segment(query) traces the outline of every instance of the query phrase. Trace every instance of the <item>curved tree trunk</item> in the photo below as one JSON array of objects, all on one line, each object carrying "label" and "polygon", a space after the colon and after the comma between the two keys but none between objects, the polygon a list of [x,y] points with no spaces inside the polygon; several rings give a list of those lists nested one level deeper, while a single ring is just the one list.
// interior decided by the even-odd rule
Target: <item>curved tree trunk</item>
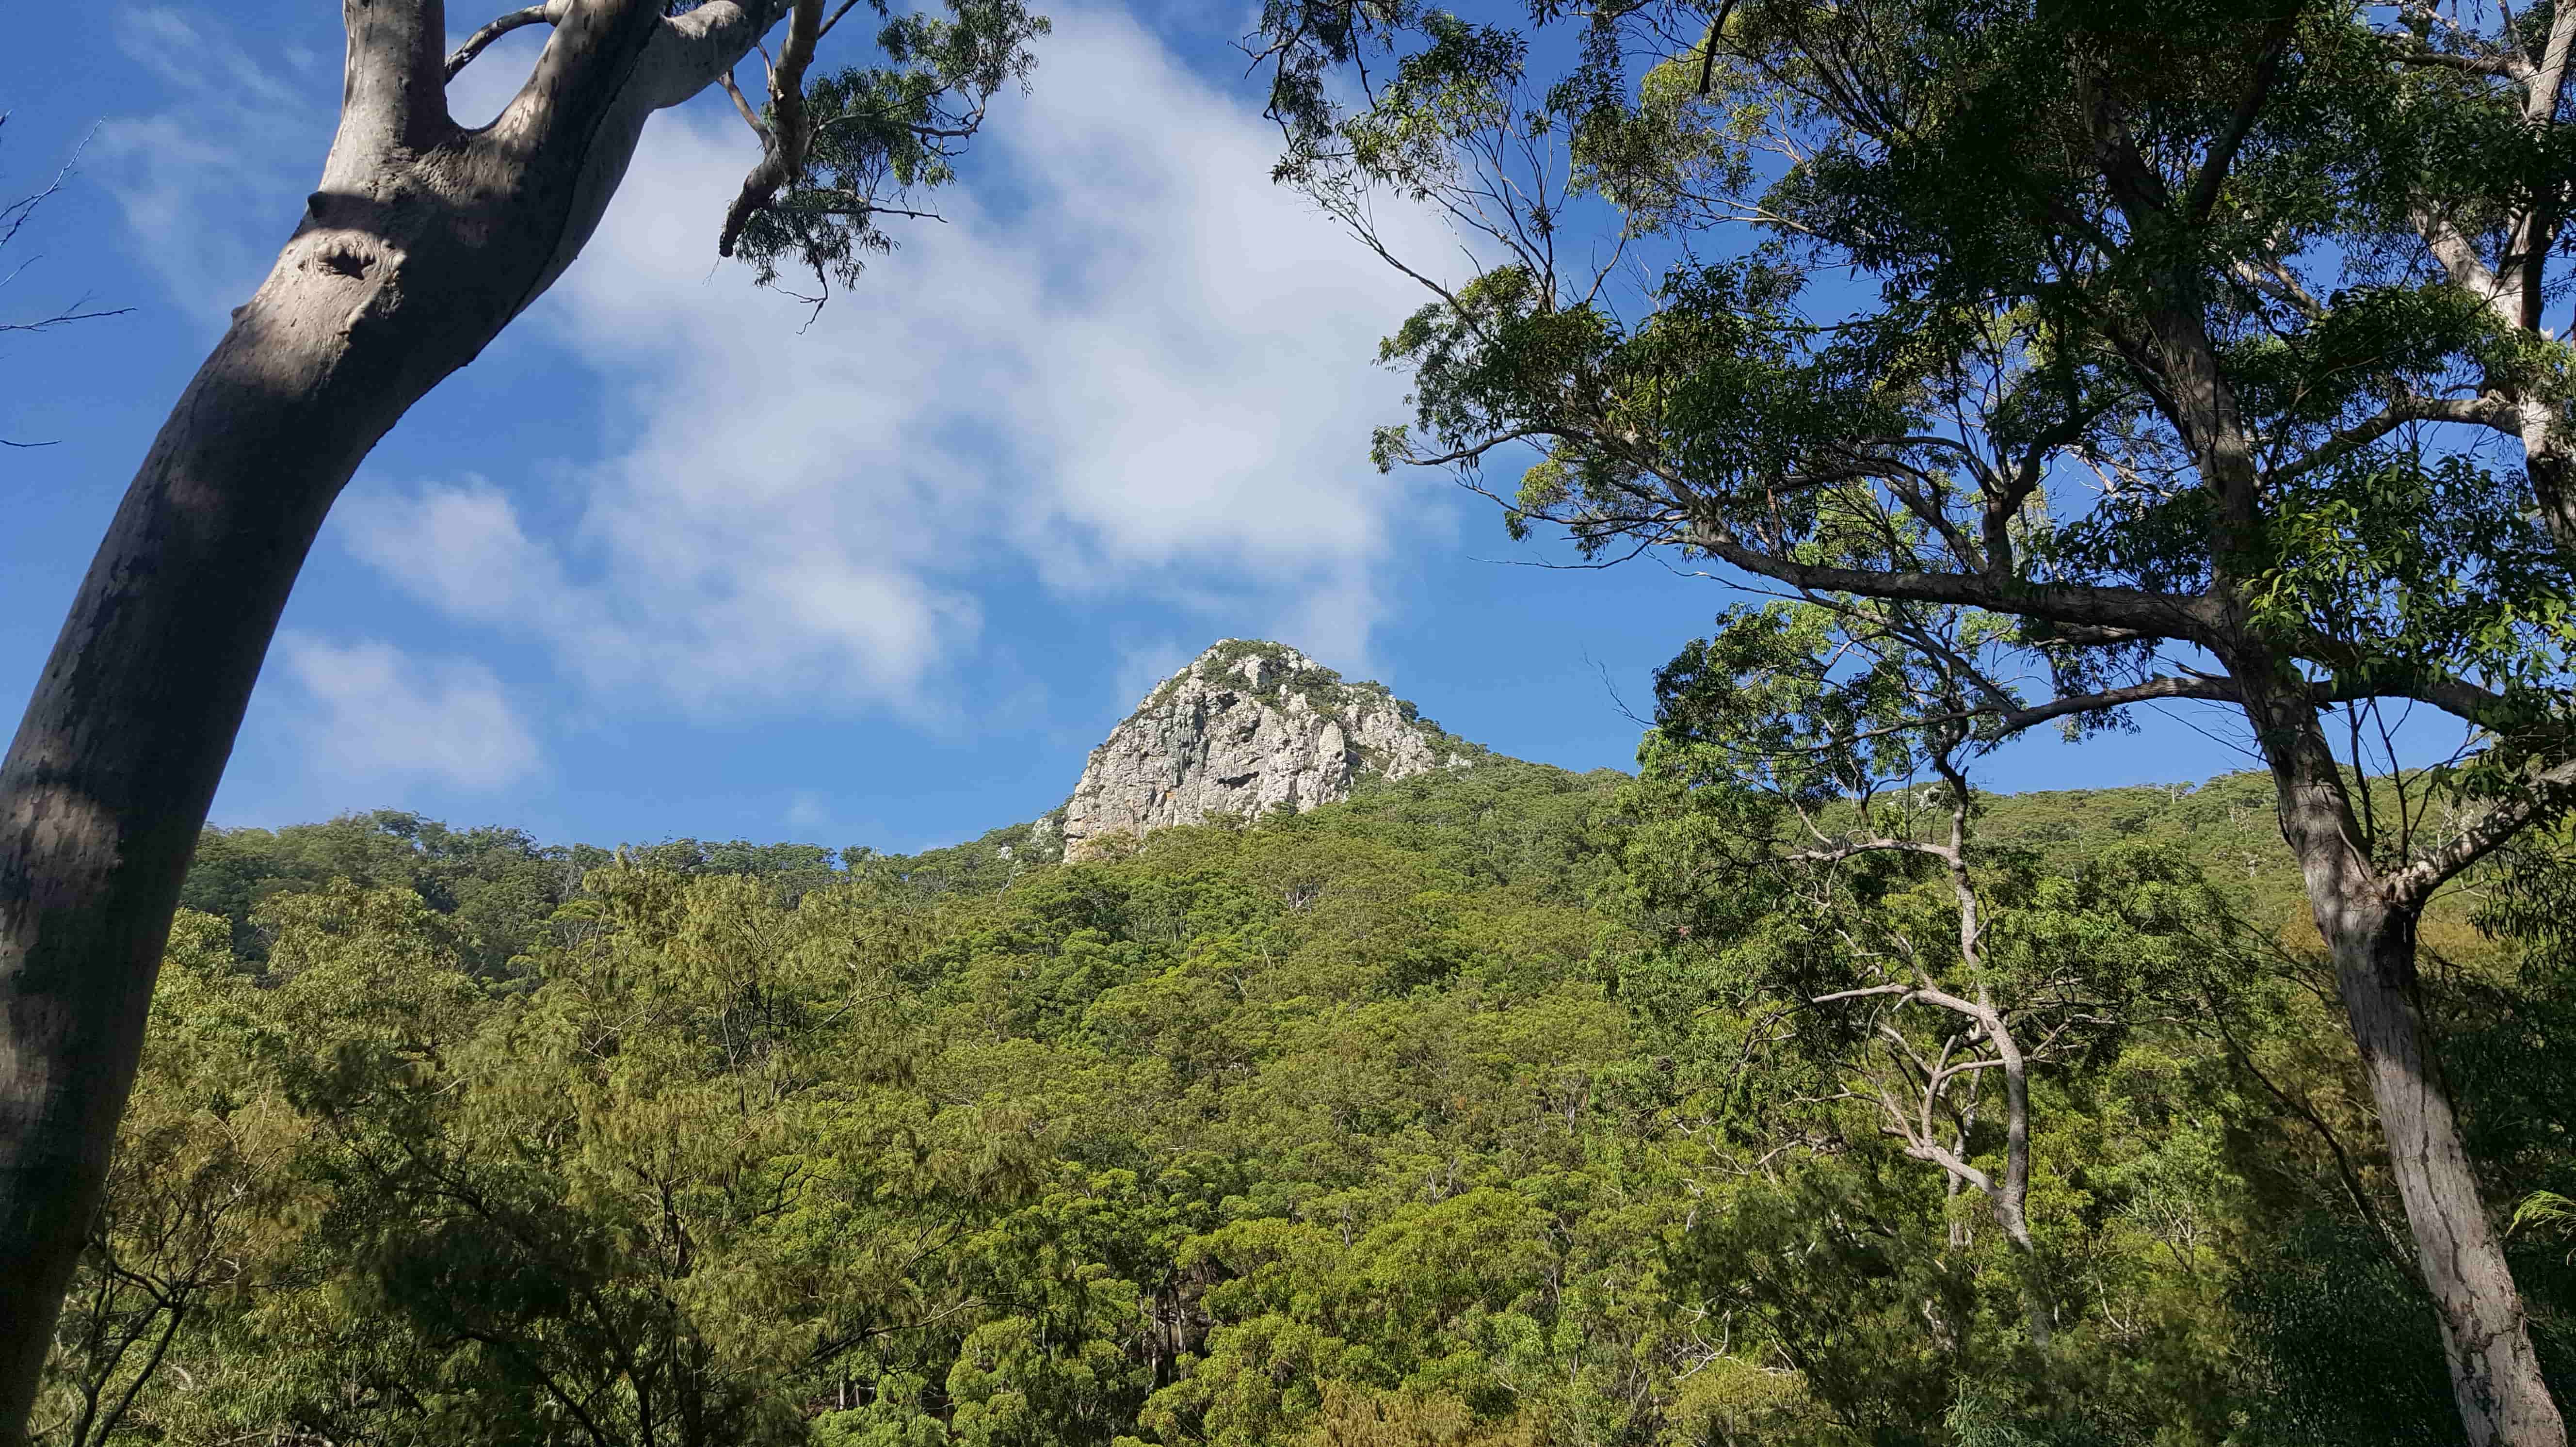
[{"label": "curved tree trunk", "polygon": [[138,1055],[153,978],[185,869],[287,592],[333,497],[392,417],[367,413],[319,414],[278,384],[315,367],[310,340],[277,331],[256,305],[198,374],[128,493],[52,652],[0,779],[0,952],[10,976],[0,1032],[0,1207],[0,1239],[14,1247],[0,1262],[0,1370],[14,1386],[40,1368],[56,1300],[79,1252]]},{"label": "curved tree trunk", "polygon": [[[321,313],[349,291],[344,277],[282,265],[188,387],[121,505],[48,661],[0,776],[0,962],[9,979],[0,1010],[0,1243],[0,1382],[32,1389],[54,1311],[80,1249],[137,1060],[153,981],[185,870],[287,594],[331,503],[368,450],[423,387],[361,385],[381,367],[339,366]],[[0,1410],[24,1411],[14,1391]]]},{"label": "curved tree trunk", "polygon": [[343,115],[321,185],[272,272],[183,393],[125,496],[52,651],[0,774],[0,1443],[21,1440],[59,1305],[98,1202],[109,1147],[136,1069],[150,996],[183,877],[283,606],[330,505],[379,438],[432,386],[472,358],[558,276],[593,231],[653,109],[685,99],[730,66],[783,10],[784,0],[717,0],[674,18],[655,0],[584,0],[567,4],[527,86],[491,127],[465,133],[445,111],[444,20],[438,0],[345,0],[350,52]]}]

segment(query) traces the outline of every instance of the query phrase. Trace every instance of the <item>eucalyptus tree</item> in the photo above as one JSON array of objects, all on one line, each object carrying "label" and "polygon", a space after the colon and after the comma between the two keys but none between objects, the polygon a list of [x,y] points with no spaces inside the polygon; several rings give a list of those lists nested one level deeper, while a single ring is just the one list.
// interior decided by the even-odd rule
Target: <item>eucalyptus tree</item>
[{"label": "eucalyptus tree", "polygon": [[[346,0],[344,106],[320,179],[274,267],[185,389],[143,461],[79,590],[0,773],[0,1441],[20,1434],[62,1292],[96,1204],[110,1142],[133,1077],[151,988],[185,870],[282,606],[327,510],[373,444],[433,385],[470,361],[564,272],[591,237],[655,113],[721,84],[760,140],[761,154],[709,236],[770,275],[785,264],[844,281],[889,240],[879,218],[918,213],[917,192],[946,181],[993,95],[1026,76],[1044,23],[1017,0],[950,0],[945,16],[894,11],[889,0],[545,0],[494,18],[451,54],[442,0]],[[551,31],[518,92],[490,125],[467,129],[449,114],[447,85],[504,34],[536,25]],[[820,49],[861,6],[876,19],[873,64],[812,72]],[[757,108],[731,77],[736,65],[783,25]]]},{"label": "eucalyptus tree", "polygon": [[[1451,468],[1506,507],[1510,526],[1558,525],[1594,554],[1655,549],[1743,585],[1884,619],[1884,604],[2009,618],[2008,647],[1973,655],[1917,640],[1966,682],[1961,698],[1914,722],[1994,741],[2038,727],[2115,730],[2137,706],[2187,699],[2226,707],[2277,783],[2279,821],[2336,972],[2472,1442],[2553,1445],[2567,1436],[2427,1035],[2417,984],[2415,924],[2434,893],[2525,827],[2561,814],[2576,787],[2567,654],[2576,539],[2564,484],[2574,355],[2546,318],[2571,184],[2568,86],[2576,7],[2249,0],[1538,0],[1524,29],[1475,24],[1401,0],[1273,0],[1248,48],[1268,63],[1289,149],[1279,169],[1431,294],[1383,349],[1415,381],[1415,419],[1378,435],[1380,463]],[[1386,187],[1447,210],[1474,265],[1398,254],[1369,209]],[[2456,750],[2423,769],[2425,720],[2459,727]],[[1488,474],[1526,460],[1515,487]]]}]

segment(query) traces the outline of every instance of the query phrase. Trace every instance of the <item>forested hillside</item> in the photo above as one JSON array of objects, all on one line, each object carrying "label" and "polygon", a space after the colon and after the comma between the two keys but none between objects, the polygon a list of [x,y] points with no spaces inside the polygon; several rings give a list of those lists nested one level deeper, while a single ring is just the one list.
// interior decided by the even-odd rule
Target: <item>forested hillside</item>
[{"label": "forested hillside", "polygon": [[[8,638],[33,689],[0,772],[0,1446],[492,1447],[1654,1447],[1751,1442],[1846,1447],[2565,1447],[2576,1354],[2576,436],[2576,0],[1564,0],[1075,7],[1042,111],[1017,106],[1055,25],[1020,1],[771,0],[548,0],[455,36],[429,0],[345,0],[337,129],[313,15],[270,2],[241,51],[212,6],[49,6],[18,49],[116,98],[92,111],[137,263],[173,283],[159,344],[117,343],[106,388],[51,380],[64,449],[140,452],[53,478],[16,551],[70,608]],[[1664,650],[1665,594],[1537,583],[1637,559],[1707,583],[1713,623],[1659,669],[1637,773],[1576,776],[1494,755],[1295,648],[1229,637],[1145,696],[1048,816],[925,855],[690,839],[605,850],[387,812],[278,831],[202,831],[219,787],[253,811],[338,779],[591,798],[702,771],[694,804],[827,777],[895,796],[953,760],[1062,738],[1038,702],[1095,696],[1195,619],[1293,617],[1494,689],[1540,656]],[[2023,738],[2112,736],[2174,706],[2260,771],[2194,785],[1996,797]],[[1349,475],[1366,458],[1486,500],[1532,582],[1467,581],[1446,509]],[[691,206],[776,303],[720,296],[677,241]],[[1008,108],[992,189],[926,210]],[[145,448],[140,425],[216,314],[232,321]],[[256,291],[236,235],[221,194],[287,241]],[[73,171],[0,208],[0,248]],[[503,333],[573,275],[536,345]],[[324,537],[346,553],[310,597],[297,578]],[[13,335],[117,316],[76,301]],[[757,736],[756,770],[692,768]]]},{"label": "forested hillside", "polygon": [[[156,1000],[144,1071],[38,1412],[45,1443],[1117,1444],[2450,1443],[2462,1437],[2359,1077],[2259,779],[1987,799],[1972,854],[1999,1004],[2028,1064],[2026,1244],[1993,1208],[2013,1150],[1998,1070],[1927,1082],[1981,1043],[1872,998],[1821,1001],[1857,962],[1957,936],[1957,904],[1939,868],[1879,857],[1838,875],[1829,916],[1737,854],[1747,825],[1724,791],[1500,761],[1375,787],[1310,814],[1164,830],[1091,863],[1031,863],[1025,828],[917,857],[688,841],[609,853],[386,813],[205,839]],[[2478,932],[2490,876],[2428,920],[2429,991],[2494,1201],[2576,1189],[2562,1043],[2574,998],[2551,952]],[[2576,1381],[2576,1270],[2545,1222],[2512,1237],[2557,1381]]]}]

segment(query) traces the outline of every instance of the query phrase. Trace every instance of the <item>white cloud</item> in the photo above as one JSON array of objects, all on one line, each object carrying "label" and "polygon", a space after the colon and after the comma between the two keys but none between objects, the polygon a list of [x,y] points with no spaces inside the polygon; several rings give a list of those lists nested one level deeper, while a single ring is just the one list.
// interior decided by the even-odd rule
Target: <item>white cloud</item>
[{"label": "white cloud", "polygon": [[282,633],[275,654],[307,701],[293,712],[291,725],[322,770],[354,781],[428,780],[472,791],[494,791],[529,776],[540,764],[539,747],[487,668],[466,660],[417,660],[382,642],[334,643],[309,634]]},{"label": "white cloud", "polygon": [[397,579],[408,592],[456,618],[495,624],[523,616],[528,608],[553,608],[571,593],[551,554],[522,533],[511,501],[481,477],[472,475],[462,484],[413,496],[363,499],[343,514],[344,538],[351,550]]},{"label": "white cloud", "polygon": [[[1268,176],[1278,137],[1249,99],[1203,82],[1123,13],[1056,7],[1033,94],[1001,97],[940,223],[920,223],[806,331],[806,309],[712,258],[713,231],[752,154],[749,135],[717,104],[659,116],[589,253],[520,326],[600,379],[605,455],[556,465],[461,451],[456,478],[351,490],[333,535],[397,586],[457,622],[537,639],[602,705],[708,716],[885,708],[924,722],[953,714],[990,617],[1001,609],[1156,610],[1158,635],[1272,634],[1363,673],[1398,538],[1448,515],[1373,473],[1364,456],[1368,428],[1399,411],[1400,383],[1370,366],[1376,341],[1420,296]],[[255,221],[290,213],[302,179],[276,157],[317,158],[327,140],[306,75],[277,76],[205,23],[166,7],[137,7],[118,21],[126,46],[170,91],[171,110],[110,126],[127,213],[185,302],[211,311],[238,299],[267,260]],[[580,489],[572,529],[537,528],[504,488],[465,472],[521,465]],[[527,59],[497,50],[467,72],[454,109],[475,118],[498,105]],[[1446,234],[1424,226],[1415,251],[1447,253]]]},{"label": "white cloud", "polygon": [[[354,504],[352,543],[400,586],[466,620],[514,625],[544,637],[595,686],[657,692],[697,712],[876,704],[933,714],[946,664],[972,651],[989,608],[1037,605],[1031,582],[1063,606],[1145,601],[1181,610],[1215,632],[1277,632],[1336,662],[1364,669],[1384,565],[1406,504],[1365,462],[1366,429],[1396,409],[1398,385],[1369,366],[1376,338],[1417,299],[1405,283],[1267,178],[1277,136],[1244,101],[1214,91],[1123,16],[1060,14],[1033,94],[1003,102],[941,224],[923,224],[804,332],[805,309],[710,264],[711,230],[747,159],[747,139],[718,111],[658,117],[613,209],[584,258],[534,317],[606,378],[620,450],[593,469],[575,545],[533,543],[502,494],[475,482]],[[417,546],[422,527],[486,537],[485,547]]]}]

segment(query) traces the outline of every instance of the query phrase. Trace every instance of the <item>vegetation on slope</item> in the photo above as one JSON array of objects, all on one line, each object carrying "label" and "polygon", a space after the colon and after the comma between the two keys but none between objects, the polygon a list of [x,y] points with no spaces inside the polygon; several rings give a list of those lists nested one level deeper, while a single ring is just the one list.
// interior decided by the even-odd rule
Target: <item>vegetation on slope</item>
[{"label": "vegetation on slope", "polygon": [[[1830,930],[1777,890],[1692,876],[1723,819],[1706,793],[1504,761],[1385,785],[1313,814],[1161,832],[1119,857],[1070,867],[1027,860],[1024,830],[917,857],[685,841],[609,854],[386,814],[209,836],[172,949],[114,1181],[47,1378],[43,1442],[1060,1444],[2308,1443],[2458,1440],[2435,1327],[2411,1275],[2328,977],[2294,930],[2261,780],[1987,800],[1978,866],[2018,960],[2072,961],[2095,982],[2033,1074],[2032,1252],[1883,1129],[1853,1017],[1797,995]],[[2576,1188],[2563,1138],[2566,993],[2548,951],[2488,942],[2462,924],[2433,988],[2494,1196]],[[1840,927],[1928,939],[1954,927],[1930,872],[1891,866],[1840,901]],[[2562,1380],[2576,1283],[2563,1242],[2526,1231],[2515,1259]],[[1991,1170],[2003,1147],[1991,1104],[1962,1147]]]}]

